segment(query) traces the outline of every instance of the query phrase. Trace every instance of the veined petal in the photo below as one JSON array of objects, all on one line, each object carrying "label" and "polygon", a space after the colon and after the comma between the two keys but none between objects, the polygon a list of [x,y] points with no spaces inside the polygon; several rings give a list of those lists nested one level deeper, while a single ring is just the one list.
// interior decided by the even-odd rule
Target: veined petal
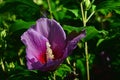
[{"label": "veined petal", "polygon": [[26,54],[27,52],[26,57],[28,62],[27,62],[29,70],[30,69],[33,67],[29,65],[33,64],[32,63],[40,61],[38,62],[42,63],[40,64],[45,63],[46,58],[45,60],[46,54],[45,56],[46,50],[46,42],[48,42],[48,40],[43,36],[34,30],[35,29],[30,28],[29,30],[24,33],[21,37],[22,42],[26,45]]},{"label": "veined petal", "polygon": [[52,25],[50,29],[51,29],[50,32],[48,39],[49,39],[51,46],[52,49],[55,57],[57,59],[61,58],[63,55],[63,51],[65,47],[66,43],[65,40],[66,42],[66,36],[64,31],[60,24],[55,21],[56,20],[51,20],[50,25]]},{"label": "veined petal", "polygon": [[63,50],[64,49],[66,44],[65,43],[66,37],[65,33],[63,29],[59,23],[52,19],[42,18],[40,18],[37,22],[36,26],[33,28],[42,35],[46,37],[49,41],[51,45],[51,47],[54,53],[55,58],[58,58],[62,56],[61,50]]},{"label": "veined petal", "polygon": [[41,18],[36,21],[36,25],[32,27],[34,28],[32,29],[34,29],[38,32],[40,32],[38,33],[42,35],[47,38],[48,38],[50,30],[50,28],[49,23],[47,18]]},{"label": "veined petal", "polygon": [[[53,19],[44,18],[40,18],[39,20],[38,18],[36,25],[34,27],[35,30],[47,38],[50,38],[51,37],[50,33],[53,34],[51,33],[57,33],[58,35],[58,32],[60,36],[61,35],[60,37],[63,37],[60,39],[66,39],[66,36],[64,31],[60,24]],[[55,35],[56,34],[54,34],[54,35]]]}]

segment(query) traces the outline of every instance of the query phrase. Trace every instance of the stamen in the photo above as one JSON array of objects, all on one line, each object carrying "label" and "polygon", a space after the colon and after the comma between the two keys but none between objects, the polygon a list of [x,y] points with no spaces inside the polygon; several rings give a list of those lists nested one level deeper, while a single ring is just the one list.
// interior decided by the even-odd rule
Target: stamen
[{"label": "stamen", "polygon": [[50,60],[54,59],[54,57],[51,47],[50,49],[51,45],[50,46],[49,42],[46,42],[46,48],[47,46],[46,55],[46,59],[47,61]]}]

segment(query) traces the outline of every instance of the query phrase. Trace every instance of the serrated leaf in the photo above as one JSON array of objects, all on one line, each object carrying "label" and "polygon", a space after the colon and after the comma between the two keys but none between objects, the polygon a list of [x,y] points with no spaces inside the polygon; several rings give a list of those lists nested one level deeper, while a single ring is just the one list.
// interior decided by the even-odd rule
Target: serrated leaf
[{"label": "serrated leaf", "polygon": [[36,23],[34,22],[26,22],[20,19],[21,20],[16,20],[14,24],[12,24],[11,28],[10,26],[10,31],[14,32],[18,30],[24,29],[28,29],[29,28]]}]

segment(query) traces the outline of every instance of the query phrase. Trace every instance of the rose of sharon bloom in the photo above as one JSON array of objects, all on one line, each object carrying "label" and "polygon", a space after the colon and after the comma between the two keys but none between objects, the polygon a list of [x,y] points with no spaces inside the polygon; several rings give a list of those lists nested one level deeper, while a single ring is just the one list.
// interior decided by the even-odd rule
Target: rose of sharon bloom
[{"label": "rose of sharon bloom", "polygon": [[66,38],[66,35],[63,29],[59,23],[52,19],[43,18],[39,18],[41,19],[37,20],[36,25],[33,26],[25,32],[23,34],[21,37],[22,42],[25,44],[26,48],[26,56],[28,69],[34,69],[44,71],[51,71],[56,69],[64,60],[71,52],[77,46],[77,42],[82,38],[85,37],[85,31],[83,31],[79,34],[76,36],[71,35],[69,38]]}]

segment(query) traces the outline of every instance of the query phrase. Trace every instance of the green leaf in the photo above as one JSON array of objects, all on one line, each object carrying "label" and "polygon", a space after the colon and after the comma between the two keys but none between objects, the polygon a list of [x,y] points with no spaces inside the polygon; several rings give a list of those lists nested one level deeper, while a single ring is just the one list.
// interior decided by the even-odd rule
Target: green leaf
[{"label": "green leaf", "polygon": [[6,30],[2,30],[0,33],[0,39],[4,39],[2,38],[6,37],[6,33],[7,35]]},{"label": "green leaf", "polygon": [[76,62],[76,66],[80,71],[82,74],[83,79],[85,76],[86,70],[84,64],[81,59],[78,59]]},{"label": "green leaf", "polygon": [[98,46],[106,39],[99,39],[96,45],[97,46]]},{"label": "green leaf", "polygon": [[83,30],[85,28],[83,27],[76,27],[67,25],[63,25],[63,29],[67,31],[68,33],[68,34],[72,32],[73,31],[79,32]]},{"label": "green leaf", "polygon": [[106,0],[97,5],[97,10],[105,9],[108,10],[112,10],[116,8],[120,7],[120,0],[114,1],[116,0]]},{"label": "green leaf", "polygon": [[71,12],[76,16],[74,17],[78,17],[79,14],[78,13],[79,10],[77,9],[69,9],[67,10]]},{"label": "green leaf", "polygon": [[12,24],[11,28],[10,26],[10,31],[14,32],[18,30],[24,29],[28,29],[29,28],[36,23],[34,22],[26,22],[20,19],[21,20],[16,20],[14,24]]},{"label": "green leaf", "polygon": [[86,26],[85,31],[86,29],[86,38],[85,36],[84,40],[87,41],[94,38],[95,37],[97,37],[99,32],[95,27],[91,26]]},{"label": "green leaf", "polygon": [[72,71],[70,67],[68,65],[64,64],[63,64],[59,67],[61,68],[57,68],[59,69],[55,71],[55,74],[60,77],[64,78],[67,74],[67,73]]},{"label": "green leaf", "polygon": [[36,3],[38,5],[42,5],[43,4],[43,0],[33,0],[35,4]]},{"label": "green leaf", "polygon": [[3,1],[5,2],[3,6],[0,6],[0,14],[10,13],[11,14],[17,15],[17,18],[22,19],[28,21],[30,21],[38,19],[40,15],[40,13],[39,9],[40,9],[38,5],[36,4],[31,0],[5,0],[7,1]]},{"label": "green leaf", "polygon": [[118,14],[120,14],[120,9],[115,9],[114,11]]},{"label": "green leaf", "polygon": [[23,4],[28,5],[32,7],[38,6],[31,0],[7,0],[4,2],[9,3],[18,2]]},{"label": "green leaf", "polygon": [[58,20],[60,20],[64,18],[67,11],[67,9],[62,6],[60,6],[55,10],[53,12],[54,17]]},{"label": "green leaf", "polygon": [[91,12],[95,11],[96,9],[96,5],[92,5],[91,8]]}]

